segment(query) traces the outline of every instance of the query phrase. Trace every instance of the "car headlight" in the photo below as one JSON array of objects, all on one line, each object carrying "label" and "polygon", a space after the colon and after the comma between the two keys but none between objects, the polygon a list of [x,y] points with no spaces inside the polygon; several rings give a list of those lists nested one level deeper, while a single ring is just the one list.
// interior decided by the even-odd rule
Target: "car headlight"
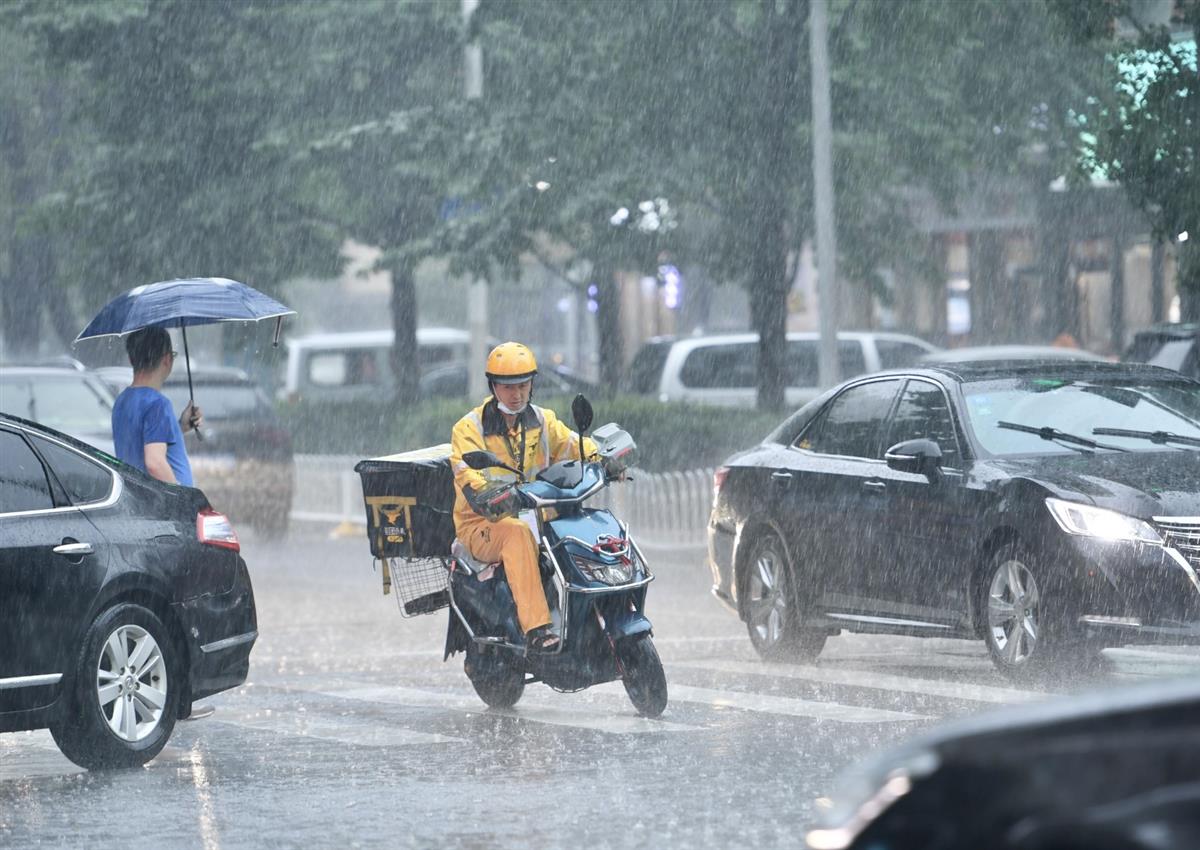
[{"label": "car headlight", "polygon": [[1072,534],[1092,537],[1109,541],[1134,541],[1157,545],[1163,545],[1163,539],[1154,528],[1143,520],[1111,510],[1054,498],[1046,498],[1045,504],[1063,531]]}]

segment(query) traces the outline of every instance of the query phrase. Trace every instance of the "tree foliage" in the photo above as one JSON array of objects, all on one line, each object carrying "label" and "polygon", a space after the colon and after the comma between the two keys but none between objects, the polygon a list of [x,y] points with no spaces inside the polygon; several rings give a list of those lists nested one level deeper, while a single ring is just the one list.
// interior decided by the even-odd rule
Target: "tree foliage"
[{"label": "tree foliage", "polygon": [[[1200,235],[1200,68],[1196,59],[1200,33],[1200,0],[1179,0],[1172,26],[1156,26],[1139,21],[1129,6],[1113,4],[1108,28],[1101,28],[1080,9],[1064,5],[1058,10],[1079,38],[1107,56],[1106,85],[1099,86],[1076,113],[1079,156],[1077,174],[1084,182],[1099,176],[1119,182],[1133,203],[1147,215],[1160,239],[1172,241],[1180,234]],[[1189,237],[1178,248],[1180,286],[1187,318],[1200,319],[1200,251]],[[1124,22],[1135,34],[1131,39],[1118,37],[1117,21]]]}]

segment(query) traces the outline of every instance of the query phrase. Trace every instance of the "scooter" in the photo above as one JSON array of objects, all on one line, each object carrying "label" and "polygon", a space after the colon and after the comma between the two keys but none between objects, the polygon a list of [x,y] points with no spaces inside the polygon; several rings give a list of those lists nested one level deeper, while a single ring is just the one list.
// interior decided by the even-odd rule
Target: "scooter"
[{"label": "scooter", "polygon": [[[627,529],[609,510],[586,508],[584,503],[609,485],[604,463],[572,460],[555,463],[530,480],[489,451],[464,453],[463,462],[480,471],[498,467],[516,475],[514,486],[525,506],[519,515],[532,526],[539,546],[543,583],[551,609],[552,627],[561,639],[556,649],[545,653],[527,651],[502,564],[477,562],[457,539],[452,546],[448,587],[450,610],[444,658],[465,651],[464,670],[480,698],[490,707],[507,708],[517,703],[527,684],[539,682],[566,693],[620,678],[635,709],[645,717],[660,717],[668,701],[666,677],[652,638],[652,627],[644,612],[647,586],[654,578]],[[613,423],[596,430],[593,436],[603,459],[621,458],[627,464],[637,452],[632,438]],[[591,404],[580,394],[571,406],[580,442],[593,417]]]}]

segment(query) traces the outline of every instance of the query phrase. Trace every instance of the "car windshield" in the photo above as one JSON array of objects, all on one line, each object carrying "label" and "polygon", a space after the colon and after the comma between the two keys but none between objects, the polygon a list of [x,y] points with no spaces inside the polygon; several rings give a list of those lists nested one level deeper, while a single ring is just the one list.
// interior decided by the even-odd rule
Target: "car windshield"
[{"label": "car windshield", "polygon": [[73,375],[63,379],[45,375],[0,377],[0,385],[4,412],[27,418],[68,434],[91,434],[108,432],[111,428],[111,408],[107,399],[101,392],[86,381]]},{"label": "car windshield", "polygon": [[[1200,384],[1186,381],[1147,381],[1139,379],[1088,379],[1036,378],[970,382],[963,387],[969,423],[978,441],[988,453],[999,456],[1062,453],[1070,451],[1059,441],[1043,439],[1038,433],[1006,427],[1002,423],[1015,423],[1035,429],[1051,429],[1093,439],[1093,429],[1124,429],[1134,431],[1161,431],[1200,439]],[[1106,445],[1134,451],[1162,451],[1162,446],[1138,437],[1106,435],[1100,440]]]}]

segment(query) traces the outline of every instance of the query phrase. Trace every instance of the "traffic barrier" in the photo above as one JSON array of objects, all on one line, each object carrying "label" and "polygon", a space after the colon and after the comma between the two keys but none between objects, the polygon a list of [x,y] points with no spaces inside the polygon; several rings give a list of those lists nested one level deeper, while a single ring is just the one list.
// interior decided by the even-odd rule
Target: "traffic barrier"
[{"label": "traffic barrier", "polygon": [[[611,485],[589,504],[610,509],[627,524],[635,540],[653,545],[704,545],[712,500],[712,468],[648,474],[634,469],[629,474],[629,480]],[[330,524],[337,535],[365,534],[366,519],[360,480],[353,468],[360,459],[356,456],[307,454],[295,456],[295,491],[291,515],[292,521]]]}]

